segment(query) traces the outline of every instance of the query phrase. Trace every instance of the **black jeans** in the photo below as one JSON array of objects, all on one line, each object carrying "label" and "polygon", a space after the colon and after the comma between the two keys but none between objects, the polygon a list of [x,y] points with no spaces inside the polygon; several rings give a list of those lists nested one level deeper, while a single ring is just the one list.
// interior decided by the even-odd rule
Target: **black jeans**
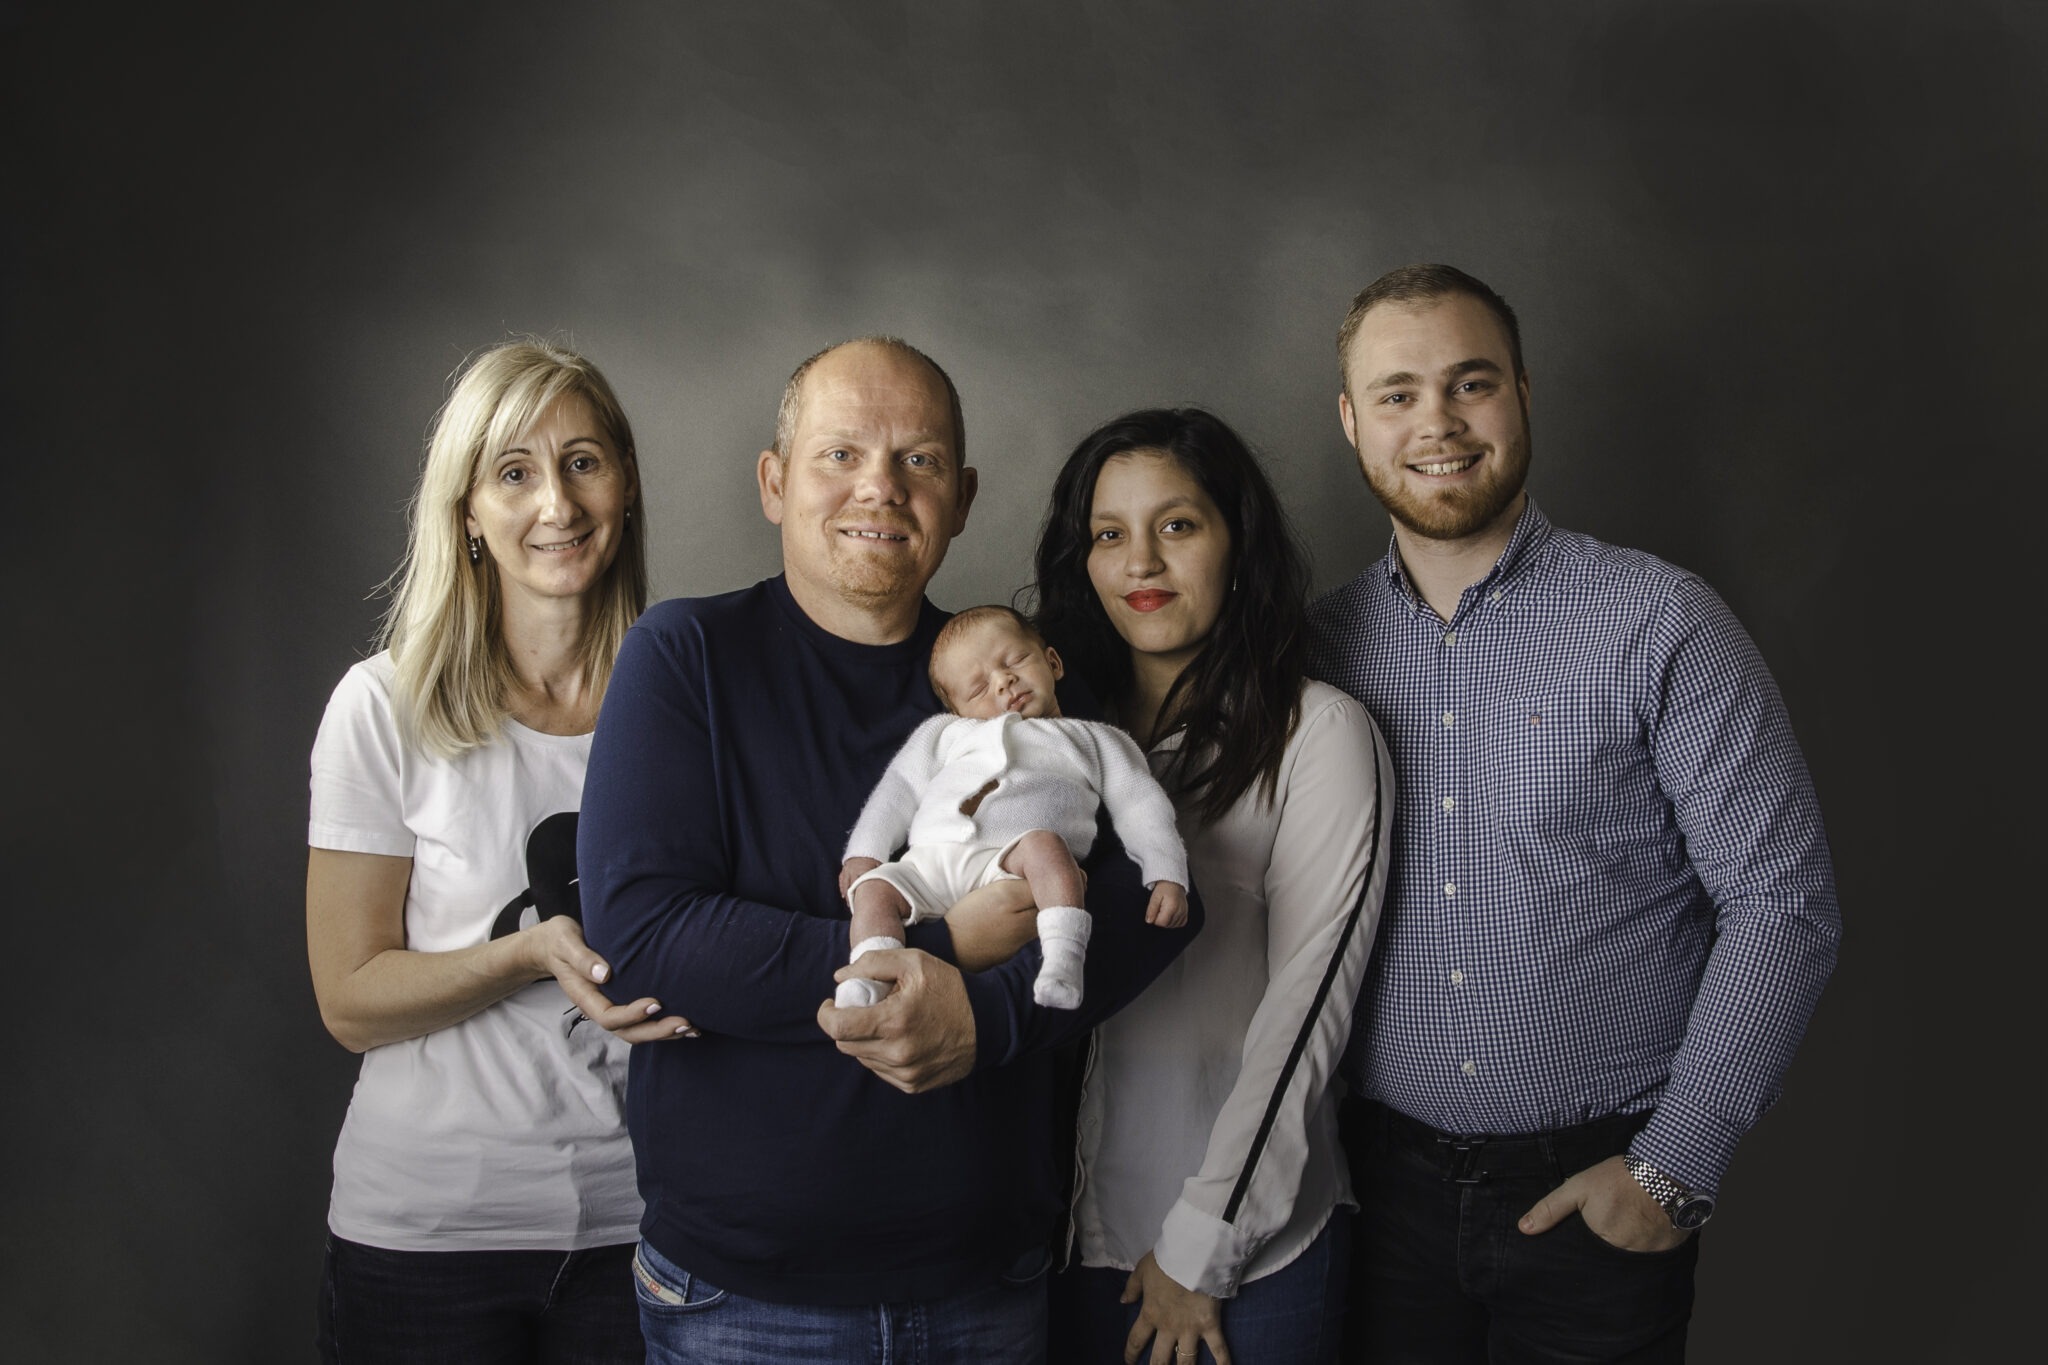
[{"label": "black jeans", "polygon": [[1552,1134],[1498,1138],[1462,1151],[1444,1136],[1378,1106],[1349,1100],[1343,1118],[1360,1209],[1345,1360],[1383,1365],[1547,1365],[1683,1361],[1698,1251],[1698,1235],[1663,1253],[1631,1253],[1600,1239],[1575,1212],[1547,1233],[1530,1236],[1517,1230],[1518,1218],[1569,1175],[1625,1150],[1641,1119],[1618,1118]]},{"label": "black jeans", "polygon": [[319,1345],[325,1365],[640,1365],[644,1357],[631,1269],[633,1243],[576,1251],[395,1251],[361,1245],[329,1235],[319,1310]]}]

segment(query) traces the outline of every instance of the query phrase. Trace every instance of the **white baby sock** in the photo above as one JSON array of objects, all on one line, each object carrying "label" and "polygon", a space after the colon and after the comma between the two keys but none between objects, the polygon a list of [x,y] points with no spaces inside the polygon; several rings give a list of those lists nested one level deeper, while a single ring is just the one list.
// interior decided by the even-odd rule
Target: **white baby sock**
[{"label": "white baby sock", "polygon": [[1043,952],[1043,963],[1034,983],[1033,998],[1038,1004],[1052,1008],[1075,1009],[1082,1002],[1085,953],[1093,923],[1087,911],[1076,907],[1047,907],[1037,913],[1037,930]]},{"label": "white baby sock", "polygon": [[[886,997],[892,986],[887,982],[862,978],[852,978],[838,983],[834,997],[835,1005],[842,1008],[873,1005]],[[875,936],[864,940],[853,948],[848,962],[856,961],[869,951],[902,949],[905,945],[901,939],[882,936]]]}]

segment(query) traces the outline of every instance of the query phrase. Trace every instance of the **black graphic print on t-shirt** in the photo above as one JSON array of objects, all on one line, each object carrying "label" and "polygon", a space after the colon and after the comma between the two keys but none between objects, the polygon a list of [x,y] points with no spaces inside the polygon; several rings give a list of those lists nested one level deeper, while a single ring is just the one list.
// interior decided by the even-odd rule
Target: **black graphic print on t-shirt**
[{"label": "black graphic print on t-shirt", "polygon": [[499,912],[489,937],[503,938],[541,921],[565,914],[581,924],[580,899],[575,862],[578,812],[553,813],[539,822],[528,837],[524,852],[529,884]]}]

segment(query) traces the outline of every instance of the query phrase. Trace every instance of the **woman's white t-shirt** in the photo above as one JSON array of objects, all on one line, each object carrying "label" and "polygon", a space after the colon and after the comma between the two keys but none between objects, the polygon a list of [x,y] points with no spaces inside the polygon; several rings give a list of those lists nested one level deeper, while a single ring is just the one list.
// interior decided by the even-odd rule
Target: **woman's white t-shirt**
[{"label": "woman's white t-shirt", "polygon": [[[555,981],[542,980],[450,1027],[367,1051],[335,1152],[329,1227],[347,1240],[395,1250],[580,1249],[635,1240],[642,1210],[623,1113],[628,1047],[576,1014]],[[591,737],[546,735],[508,720],[497,741],[452,761],[418,752],[400,742],[391,695],[393,665],[385,652],[352,667],[332,695],[313,749],[309,844],[316,848],[412,858],[403,922],[407,949],[437,952],[469,947],[528,923],[574,894],[574,837]]]}]

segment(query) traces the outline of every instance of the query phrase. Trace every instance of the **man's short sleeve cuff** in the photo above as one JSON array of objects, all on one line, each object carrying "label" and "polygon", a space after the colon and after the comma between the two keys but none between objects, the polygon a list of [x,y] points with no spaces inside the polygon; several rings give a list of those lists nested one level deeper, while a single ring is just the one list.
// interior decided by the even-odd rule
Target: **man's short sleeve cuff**
[{"label": "man's short sleeve cuff", "polygon": [[1240,1277],[1254,1250],[1235,1226],[1198,1209],[1182,1199],[1170,1209],[1153,1250],[1158,1267],[1183,1287],[1218,1298],[1234,1297],[1239,1287]]}]

